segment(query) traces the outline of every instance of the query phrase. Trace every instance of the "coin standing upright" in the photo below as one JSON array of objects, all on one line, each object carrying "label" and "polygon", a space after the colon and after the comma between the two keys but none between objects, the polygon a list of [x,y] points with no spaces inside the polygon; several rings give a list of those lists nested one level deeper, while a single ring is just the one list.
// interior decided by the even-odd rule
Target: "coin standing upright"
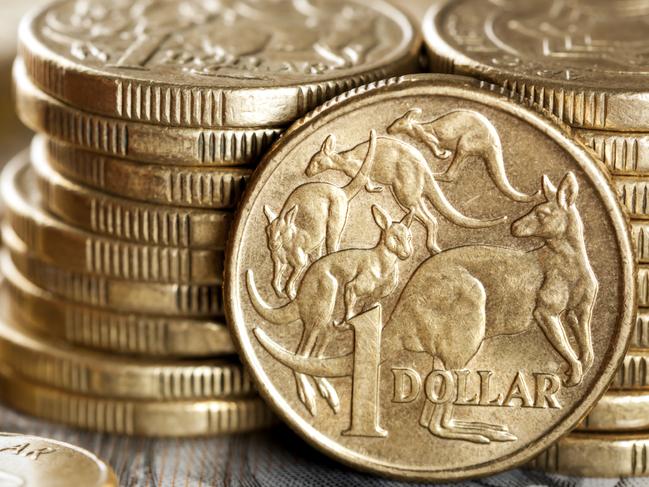
[{"label": "coin standing upright", "polygon": [[[629,352],[608,393],[579,427],[580,432],[561,441],[534,463],[535,467],[559,472],[592,476],[648,475],[646,468],[635,468],[647,462],[639,452],[645,451],[647,428],[645,419],[649,413],[643,391],[646,387],[646,319],[644,310],[649,304],[649,283],[647,265],[647,236],[649,175],[647,151],[649,124],[645,62],[645,35],[649,12],[644,2],[551,2],[535,1],[516,4],[460,0],[456,2],[436,1],[426,15],[423,28],[433,70],[467,74],[510,90],[515,100],[542,108],[570,125],[574,136],[586,144],[604,164],[614,181],[619,198],[630,215],[638,263],[638,298],[639,314]],[[620,459],[630,454],[637,459],[629,464]],[[633,441],[623,435],[636,434]]]},{"label": "coin standing upright", "polygon": [[[575,142],[564,127],[514,102],[494,88],[465,77],[409,76],[380,83],[340,97],[295,124],[272,149],[250,184],[233,225],[226,263],[225,304],[236,342],[261,394],[284,421],[320,450],[354,467],[403,479],[447,481],[492,474],[527,462],[576,425],[605,391],[624,355],[635,319],[635,265],[629,225],[611,182],[587,149]],[[280,255],[312,255],[312,259],[283,261]],[[446,145],[459,139],[453,152]]]}]

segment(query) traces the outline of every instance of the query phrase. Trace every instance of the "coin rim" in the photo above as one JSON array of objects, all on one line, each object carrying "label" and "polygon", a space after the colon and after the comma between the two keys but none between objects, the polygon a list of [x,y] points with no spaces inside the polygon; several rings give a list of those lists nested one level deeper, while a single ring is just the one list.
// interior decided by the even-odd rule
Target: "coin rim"
[{"label": "coin rim", "polygon": [[[85,66],[55,52],[42,41],[32,27],[51,9],[71,0],[58,0],[57,2],[34,9],[23,17],[18,27],[18,52],[31,58],[43,68],[54,68],[64,73],[59,76],[64,77],[67,71],[83,77],[88,85],[103,84],[107,81],[118,81],[142,83],[155,87],[168,88],[184,88],[217,90],[235,97],[235,106],[237,100],[250,98],[258,90],[280,92],[288,90],[293,92],[284,99],[292,101],[297,98],[297,93],[304,90],[313,93],[328,89],[332,84],[339,93],[347,90],[351,84],[362,85],[373,79],[379,79],[395,75],[420,66],[419,58],[423,37],[419,25],[412,14],[399,7],[391,0],[351,0],[365,6],[391,20],[399,27],[402,38],[399,48],[393,51],[388,59],[381,59],[346,74],[339,74],[334,70],[332,76],[327,76],[308,83],[289,82],[266,86],[238,88],[234,87],[215,87],[209,84],[195,85],[157,80],[152,82],[137,76],[128,76],[122,77],[96,67]],[[274,119],[266,115],[257,119],[223,125],[167,124],[155,121],[156,125],[167,127],[212,128],[240,128],[254,125],[265,128],[286,126],[293,121],[289,119]],[[34,83],[51,96],[74,107],[80,107],[70,97],[64,98],[61,92],[54,94],[53,88],[43,86],[30,76]],[[108,112],[100,112],[98,107],[85,107],[86,109],[121,120],[136,120],[132,118],[119,117],[116,111]]]},{"label": "coin rim", "polygon": [[[526,91],[520,91],[514,87],[521,89],[550,89],[563,92],[567,89],[574,91],[587,90],[597,94],[603,94],[608,95],[607,112],[616,111],[622,111],[630,101],[626,97],[633,96],[637,105],[639,97],[649,97],[649,90],[609,87],[603,88],[593,83],[585,82],[574,82],[570,80],[555,80],[529,74],[522,74],[506,69],[499,69],[495,67],[473,59],[463,52],[452,46],[437,28],[436,17],[455,0],[431,0],[431,5],[423,16],[422,25],[422,31],[425,49],[432,65],[437,65],[438,69],[448,70],[453,73],[463,75],[474,76],[502,86],[513,91],[512,96],[518,99],[527,97]],[[566,114],[562,119],[576,128],[587,130],[597,130],[617,132],[636,132],[646,130],[646,123],[633,122],[633,119],[625,121],[616,120],[611,122],[604,119],[598,124],[579,123],[575,120],[569,120]],[[643,104],[644,108],[649,109],[649,105]],[[611,106],[620,108],[612,110]]]},{"label": "coin rim", "polygon": [[[480,84],[473,79],[459,76],[441,76],[423,74],[396,78],[346,93],[298,121],[269,151],[249,182],[232,227],[226,252],[224,287],[224,307],[235,345],[243,362],[249,369],[259,392],[278,415],[296,432],[319,450],[352,467],[402,480],[441,481],[467,479],[496,473],[525,463],[575,426],[604,393],[618,366],[622,362],[635,321],[636,305],[635,289],[636,285],[635,255],[631,240],[630,223],[613,189],[612,183],[601,162],[595,159],[584,145],[574,140],[564,126],[529,108],[515,103],[504,94],[500,95],[488,89],[476,89]],[[303,134],[329,116],[339,113],[338,118],[343,117],[350,104],[363,104],[367,98],[394,98],[394,90],[415,92],[423,87],[420,95],[461,97],[499,110],[543,132],[566,151],[599,191],[599,197],[609,212],[620,254],[624,289],[621,295],[628,298],[621,304],[617,330],[618,346],[610,350],[609,366],[603,366],[604,372],[595,382],[595,387],[585,392],[571,413],[556,423],[550,433],[527,444],[515,452],[469,469],[465,467],[428,472],[372,463],[361,454],[339,444],[319,431],[289,405],[268,376],[251,346],[250,337],[236,300],[239,279],[238,270],[238,254],[242,244],[241,238],[254,202],[269,176],[283,162],[278,156],[288,147],[298,143]]]}]

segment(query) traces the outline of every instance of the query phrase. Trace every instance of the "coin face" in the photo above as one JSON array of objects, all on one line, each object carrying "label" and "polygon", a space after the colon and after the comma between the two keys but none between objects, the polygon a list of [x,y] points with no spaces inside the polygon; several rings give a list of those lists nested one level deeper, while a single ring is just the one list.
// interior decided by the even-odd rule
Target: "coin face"
[{"label": "coin face", "polygon": [[259,389],[280,416],[314,445],[340,460],[363,469],[408,479],[450,480],[492,473],[527,461],[576,424],[605,389],[622,358],[634,319],[635,276],[628,226],[612,186],[596,162],[562,130],[544,118],[469,79],[439,76],[412,76],[385,82],[333,101],[293,127],[275,147],[252,178],[237,219],[226,258],[225,303],[235,339]]},{"label": "coin face", "polygon": [[462,74],[470,74],[506,86],[524,97],[542,105],[573,126],[630,130],[646,128],[649,123],[649,107],[646,100],[646,86],[648,46],[646,32],[649,21],[649,9],[645,3],[632,0],[610,2],[606,0],[589,1],[577,0],[536,0],[527,2],[467,0],[454,1],[438,0],[425,16],[424,29],[427,45],[437,67]]},{"label": "coin face", "polygon": [[206,0],[118,0],[71,0],[53,4],[25,19],[20,30],[20,51],[27,61],[29,74],[42,89],[75,106],[123,118],[180,126],[239,126],[284,125],[336,94],[369,81],[416,70],[420,39],[411,21],[400,11],[383,0],[244,0],[221,2]]},{"label": "coin face", "polygon": [[0,433],[0,485],[8,487],[63,487],[71,485],[90,487],[118,487],[117,479],[110,468],[93,454],[76,446],[49,439],[31,436]]}]

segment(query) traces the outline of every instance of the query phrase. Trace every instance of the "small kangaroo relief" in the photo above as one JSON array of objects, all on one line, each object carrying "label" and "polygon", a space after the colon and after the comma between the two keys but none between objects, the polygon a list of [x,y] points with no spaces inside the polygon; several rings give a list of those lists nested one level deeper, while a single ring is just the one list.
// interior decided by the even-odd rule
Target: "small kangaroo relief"
[{"label": "small kangaroo relief", "polygon": [[[438,244],[438,221],[429,208],[429,204],[451,222],[457,225],[473,229],[490,227],[504,222],[506,217],[483,220],[468,217],[459,212],[448,200],[437,183],[427,161],[418,149],[400,140],[391,137],[381,136],[376,139],[375,160],[369,172],[368,191],[378,191],[380,187],[389,187],[397,203],[406,211],[414,211],[415,217],[426,229],[427,235],[426,245],[429,252],[434,255],[441,250]],[[313,156],[306,170],[306,175],[312,177],[327,171],[339,171],[352,178],[359,172],[364,156],[368,151],[370,141],[366,141],[347,151],[336,152],[335,139],[331,136],[324,141],[319,152]]]},{"label": "small kangaroo relief", "polygon": [[268,247],[273,263],[273,287],[278,296],[283,297],[295,298],[299,280],[310,262],[323,255],[338,251],[340,247],[340,240],[347,220],[350,203],[369,181],[368,175],[374,163],[377,137],[373,130],[363,162],[349,184],[342,188],[326,182],[311,182],[298,186],[288,197],[278,216],[268,205],[264,207],[268,223],[266,230]]},{"label": "small kangaroo relief", "polygon": [[404,135],[427,145],[437,158],[446,159],[452,158],[446,170],[440,174],[435,174],[436,179],[443,182],[457,181],[463,166],[471,159],[479,160],[485,164],[488,174],[500,192],[513,201],[526,202],[534,200],[539,194],[527,195],[514,188],[510,182],[506,172],[501,141],[497,131],[490,121],[483,115],[475,111],[467,110],[454,110],[428,122],[422,122],[418,120],[422,113],[422,109],[414,108],[395,121],[388,127],[387,132],[392,135]]},{"label": "small kangaroo relief", "polygon": [[[385,210],[375,205],[372,209],[372,216],[380,231],[380,238],[374,247],[366,249],[349,249],[337,251],[320,258],[309,267],[298,287],[295,299],[280,308],[273,308],[266,304],[255,286],[253,273],[250,269],[247,274],[247,284],[250,300],[257,313],[270,323],[277,325],[286,325],[300,321],[305,329],[296,353],[299,357],[323,359],[327,347],[338,330],[345,329],[355,316],[379,304],[381,300],[393,292],[399,280],[398,262],[408,259],[413,253],[411,226],[414,216],[413,211],[395,223]],[[338,394],[326,378],[327,373],[312,377],[295,372],[299,398],[312,415],[316,414],[316,394],[312,381],[316,384],[321,396],[325,399],[333,411],[337,413],[340,407]],[[341,308],[344,314],[336,316]]]}]

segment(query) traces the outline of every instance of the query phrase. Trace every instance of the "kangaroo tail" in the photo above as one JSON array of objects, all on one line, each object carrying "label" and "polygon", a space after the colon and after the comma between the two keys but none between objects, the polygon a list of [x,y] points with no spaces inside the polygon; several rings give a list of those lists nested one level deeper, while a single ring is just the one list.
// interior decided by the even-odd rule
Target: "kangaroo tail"
[{"label": "kangaroo tail", "polygon": [[352,375],[353,371],[353,362],[354,358],[352,353],[342,356],[330,358],[324,358],[306,357],[294,354],[288,351],[276,343],[259,327],[253,330],[256,337],[261,344],[277,361],[290,368],[295,372],[317,377],[343,377]]},{"label": "kangaroo tail", "polygon": [[247,287],[249,296],[252,304],[256,311],[260,315],[266,320],[274,324],[281,325],[289,324],[300,319],[298,308],[296,302],[292,301],[285,305],[279,308],[273,308],[268,305],[259,294],[255,284],[252,270],[248,270],[246,276]]},{"label": "kangaroo tail", "polygon": [[425,196],[434,207],[446,218],[455,224],[469,228],[484,228],[494,226],[503,223],[507,220],[506,216],[492,219],[480,220],[465,216],[452,206],[443,193],[436,180],[431,175],[424,191]]},{"label": "kangaroo tail", "polygon": [[369,176],[374,163],[376,151],[377,141],[376,130],[371,130],[370,135],[368,151],[364,160],[357,174],[348,185],[343,188],[349,202],[360,192],[360,190],[369,183]]},{"label": "kangaroo tail", "polygon": [[513,201],[522,202],[529,202],[536,199],[540,192],[529,195],[521,192],[514,188],[510,182],[506,173],[505,164],[501,147],[494,147],[494,151],[490,154],[483,156],[487,170],[496,187],[506,196]]}]

